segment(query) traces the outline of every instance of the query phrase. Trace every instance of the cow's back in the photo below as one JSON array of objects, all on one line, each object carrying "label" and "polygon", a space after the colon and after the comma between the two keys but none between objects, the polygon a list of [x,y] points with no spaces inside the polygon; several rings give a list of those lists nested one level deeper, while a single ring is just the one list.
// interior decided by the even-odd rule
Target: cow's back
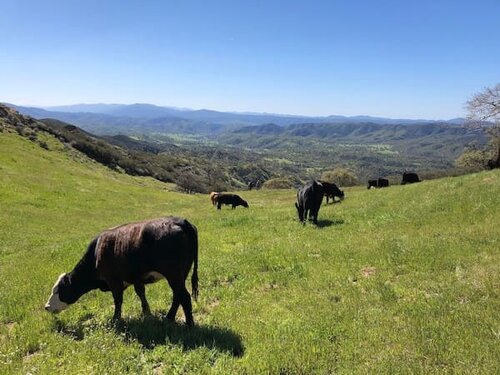
[{"label": "cow's back", "polygon": [[134,279],[147,272],[159,272],[172,266],[180,267],[181,269],[189,267],[192,263],[197,246],[197,232],[196,227],[184,219],[176,217],[167,217],[149,221],[127,224],[105,231],[98,237],[96,247],[96,265],[98,273],[107,276],[118,272],[121,279]]},{"label": "cow's back", "polygon": [[323,186],[315,181],[314,181],[305,185],[299,194],[300,194],[301,199],[305,208],[308,209],[319,207],[322,201],[324,191]]}]

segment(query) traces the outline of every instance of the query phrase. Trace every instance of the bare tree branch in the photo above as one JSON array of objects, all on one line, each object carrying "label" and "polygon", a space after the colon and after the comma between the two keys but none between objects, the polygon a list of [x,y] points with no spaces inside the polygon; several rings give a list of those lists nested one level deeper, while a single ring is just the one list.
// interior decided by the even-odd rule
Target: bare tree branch
[{"label": "bare tree branch", "polygon": [[468,113],[467,120],[473,123],[479,123],[487,121],[496,123],[497,125],[500,121],[500,83],[492,88],[485,88],[483,91],[476,94],[467,102],[465,107]]},{"label": "bare tree branch", "polygon": [[500,168],[500,83],[491,88],[485,88],[483,91],[476,94],[466,103],[465,107],[468,112],[466,126],[472,128],[484,130],[490,138],[490,148],[493,157],[487,161],[488,168]]}]

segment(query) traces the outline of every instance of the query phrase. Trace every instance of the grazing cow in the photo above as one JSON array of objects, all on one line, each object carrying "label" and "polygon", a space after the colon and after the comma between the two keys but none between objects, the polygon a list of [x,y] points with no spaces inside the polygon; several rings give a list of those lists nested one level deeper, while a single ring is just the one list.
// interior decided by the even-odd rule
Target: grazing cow
[{"label": "grazing cow", "polygon": [[45,307],[48,312],[58,313],[77,301],[81,296],[94,289],[112,292],[115,306],[113,320],[121,319],[121,310],[124,290],[132,284],[141,301],[143,313],[149,316],[150,310],[145,294],[145,285],[165,278],[173,291],[173,301],[166,318],[174,321],[179,305],[183,308],[187,325],[194,325],[190,295],[185,286],[185,281],[194,262],[191,280],[193,298],[196,300],[198,292],[198,237],[196,227],[183,218],[175,217],[167,217],[148,221],[127,224],[104,231],[92,241],[83,257],[70,273],[60,275],[53,288],[52,293]]},{"label": "grazing cow", "polygon": [[389,185],[389,180],[384,178],[378,178],[378,186],[379,188],[388,187]]},{"label": "grazing cow", "polygon": [[404,185],[408,183],[414,183],[421,182],[421,181],[416,173],[410,172],[404,172],[403,175],[401,185]]},{"label": "grazing cow", "polygon": [[328,204],[330,197],[332,200],[332,202],[335,202],[335,197],[337,197],[341,200],[343,200],[345,196],[344,192],[339,189],[336,184],[327,182],[325,181],[318,180],[318,181],[323,187],[324,192],[324,196],[326,196],[326,203]]},{"label": "grazing cow", "polygon": [[389,182],[387,179],[383,178],[379,178],[375,180],[368,180],[368,183],[367,188],[369,189],[372,187],[378,188],[387,187],[389,186]]},{"label": "grazing cow", "polygon": [[212,203],[213,206],[217,205],[216,204],[216,197],[221,193],[217,192],[211,192],[210,195],[210,199]]},{"label": "grazing cow", "polygon": [[295,204],[297,211],[299,219],[304,225],[308,217],[316,224],[319,210],[322,202],[324,193],[324,186],[316,181],[312,181],[303,186],[297,193],[297,201]]},{"label": "grazing cow", "polygon": [[499,154],[496,160],[490,159],[487,162],[486,167],[491,170],[498,168],[500,168],[500,154]]},{"label": "grazing cow", "polygon": [[219,193],[215,198],[217,206],[217,209],[220,210],[222,205],[222,204],[227,205],[231,205],[233,209],[238,206],[242,206],[246,208],[250,207],[249,206],[248,203],[239,196],[235,194],[227,194]]}]

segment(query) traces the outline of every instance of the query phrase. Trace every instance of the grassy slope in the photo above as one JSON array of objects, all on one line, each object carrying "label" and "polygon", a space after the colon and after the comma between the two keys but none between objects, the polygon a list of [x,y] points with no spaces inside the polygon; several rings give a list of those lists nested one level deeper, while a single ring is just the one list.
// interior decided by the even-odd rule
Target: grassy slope
[{"label": "grassy slope", "polygon": [[[420,373],[439,372],[498,373],[500,353],[500,274],[500,175],[498,171],[373,191],[357,188],[347,191],[344,203],[321,207],[321,227],[300,226],[295,219],[293,191],[254,191],[241,194],[250,202],[250,209],[216,211],[210,205],[207,196],[191,196],[165,191],[165,184],[115,173],[70,153],[50,140],[52,148],[60,151],[46,151],[17,135],[0,133],[0,373],[45,373],[54,372],[77,373],[279,373]],[[140,316],[140,305],[132,290],[126,290],[124,308],[125,326],[113,326],[109,320],[113,311],[111,294],[93,291],[56,318],[43,311],[43,305],[58,274],[71,269],[81,256],[90,239],[101,230],[116,224],[169,214],[185,216],[198,226],[200,235],[200,299],[193,308],[198,327],[192,330],[163,321],[172,294],[163,281],[146,289],[155,318],[143,321]]]}]

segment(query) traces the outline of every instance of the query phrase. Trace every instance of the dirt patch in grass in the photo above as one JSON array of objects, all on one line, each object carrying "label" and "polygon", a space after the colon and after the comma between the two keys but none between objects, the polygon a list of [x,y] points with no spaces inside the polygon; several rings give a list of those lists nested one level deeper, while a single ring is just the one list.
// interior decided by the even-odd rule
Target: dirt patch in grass
[{"label": "dirt patch in grass", "polygon": [[361,271],[362,276],[366,278],[369,278],[375,275],[376,273],[377,272],[375,267],[370,266],[366,266],[362,268]]},{"label": "dirt patch in grass", "polygon": [[219,306],[220,302],[217,298],[212,300],[208,303],[207,308],[210,310],[212,310],[218,306]]},{"label": "dirt patch in grass", "polygon": [[0,341],[7,340],[8,340],[10,334],[14,329],[16,325],[16,323],[14,322],[7,322],[9,323],[5,323],[2,325],[6,328],[4,329],[3,327],[0,331]]}]

